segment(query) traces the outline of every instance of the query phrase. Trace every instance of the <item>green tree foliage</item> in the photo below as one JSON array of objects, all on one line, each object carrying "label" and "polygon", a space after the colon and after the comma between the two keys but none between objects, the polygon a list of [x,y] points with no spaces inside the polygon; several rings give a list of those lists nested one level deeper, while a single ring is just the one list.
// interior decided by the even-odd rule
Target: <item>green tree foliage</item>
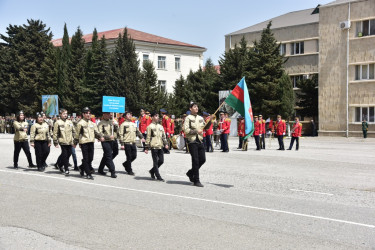
[{"label": "green tree foliage", "polygon": [[283,65],[285,60],[279,51],[279,46],[271,30],[271,23],[270,21],[266,28],[262,32],[260,42],[255,41],[252,49],[248,50],[247,59],[244,64],[244,69],[254,113],[261,113],[269,115],[275,115],[279,113],[280,103],[280,98],[279,89],[280,80],[284,72]]},{"label": "green tree foliage", "polygon": [[1,102],[7,103],[7,107],[6,112],[16,112],[21,109],[28,114],[33,114],[36,110],[40,110],[41,106],[41,100],[40,91],[43,87],[42,78],[42,65],[50,50],[52,34],[42,21],[30,19],[26,24],[21,26],[11,25],[7,28],[7,36],[1,34],[0,37],[5,43],[0,49],[6,53],[1,57],[1,68],[5,67],[7,72],[1,76],[2,81],[0,85],[0,94]]},{"label": "green tree foliage", "polygon": [[173,93],[168,99],[168,109],[167,111],[172,114],[179,115],[184,114],[188,109],[189,100],[188,91],[186,87],[186,80],[181,74],[180,78],[175,81],[174,89]]},{"label": "green tree foliage", "polygon": [[133,111],[138,112],[141,106],[141,104],[138,99],[140,95],[140,85],[141,73],[139,67],[139,61],[136,54],[135,50],[135,46],[133,41],[128,35],[127,29],[125,27],[123,35],[119,34],[114,51],[112,53],[110,58],[109,71],[107,81],[107,93],[111,95],[118,96],[126,96],[126,109]]},{"label": "green tree foliage", "polygon": [[154,67],[152,62],[146,59],[143,63],[143,69],[141,73],[141,80],[140,87],[141,93],[140,97],[141,106],[147,110],[156,111],[160,110],[162,108],[166,107],[167,101],[167,95],[165,91],[161,89],[161,87],[157,79],[157,75]]},{"label": "green tree foliage", "polygon": [[41,70],[42,74],[41,82],[43,83],[43,87],[41,87],[40,91],[41,95],[57,95],[59,94],[58,89],[57,74],[58,76],[58,61],[57,59],[58,49],[54,47],[51,43],[49,48],[48,48],[46,57],[41,66]]},{"label": "green tree foliage", "polygon": [[278,99],[279,103],[279,107],[277,108],[278,112],[282,117],[287,118],[292,118],[294,111],[295,97],[290,77],[285,73],[284,73],[280,79],[278,88],[278,92],[279,96]]},{"label": "green tree foliage", "polygon": [[12,110],[17,110],[17,103],[16,101],[12,99],[11,94],[10,81],[10,71],[11,65],[8,63],[11,62],[10,57],[10,51],[9,46],[6,45],[8,44],[0,44],[0,101],[0,114],[3,114],[12,112]]},{"label": "green tree foliage", "polygon": [[304,79],[298,82],[297,83],[297,87],[301,89],[297,93],[297,104],[300,108],[298,111],[299,114],[303,116],[311,117],[315,120],[317,119],[318,113],[318,75],[314,75],[312,78],[308,79]]}]

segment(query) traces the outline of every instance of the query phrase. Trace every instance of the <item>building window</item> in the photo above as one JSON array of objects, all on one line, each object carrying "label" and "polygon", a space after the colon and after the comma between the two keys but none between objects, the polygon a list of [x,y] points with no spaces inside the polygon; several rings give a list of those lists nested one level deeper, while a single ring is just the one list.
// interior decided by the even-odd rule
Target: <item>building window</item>
[{"label": "building window", "polygon": [[356,37],[360,37],[364,36],[375,35],[375,19],[370,19],[372,20],[367,20],[356,22]]},{"label": "building window", "polygon": [[180,68],[181,58],[179,57],[175,57],[175,69],[176,71],[180,71],[181,67]]},{"label": "building window", "polygon": [[158,56],[158,69],[166,69],[166,57],[164,56]]},{"label": "building window", "polygon": [[166,81],[164,80],[159,80],[158,83],[159,86],[162,91],[165,92],[166,90]]},{"label": "building window", "polygon": [[286,53],[286,44],[280,44],[280,55],[285,55]]},{"label": "building window", "polygon": [[304,54],[304,43],[303,41],[301,42],[291,43],[291,55]]},{"label": "building window", "polygon": [[149,54],[143,54],[143,61],[145,61],[149,60]]},{"label": "building window", "polygon": [[362,122],[365,118],[366,120],[366,121],[370,123],[374,123],[375,121],[375,114],[374,116],[375,107],[355,107],[355,122]]},{"label": "building window", "polygon": [[362,80],[375,79],[375,64],[365,64],[363,65],[356,65],[355,68],[355,80]]},{"label": "building window", "polygon": [[298,88],[298,85],[300,81],[307,79],[309,79],[309,75],[294,75],[296,76],[291,76],[291,80],[293,85],[293,88]]}]

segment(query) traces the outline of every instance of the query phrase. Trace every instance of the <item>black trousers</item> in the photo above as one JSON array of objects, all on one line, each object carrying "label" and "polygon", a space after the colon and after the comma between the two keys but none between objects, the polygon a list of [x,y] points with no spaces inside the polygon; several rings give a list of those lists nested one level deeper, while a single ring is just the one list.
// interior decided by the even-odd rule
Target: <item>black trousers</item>
[{"label": "black trousers", "polygon": [[85,172],[87,175],[91,175],[92,164],[94,153],[94,143],[92,142],[89,143],[81,144],[80,145],[82,152],[83,159],[82,162],[82,167]]},{"label": "black trousers", "polygon": [[221,145],[222,149],[224,152],[229,151],[228,144],[228,134],[221,134],[220,137]]},{"label": "black trousers", "polygon": [[260,139],[260,145],[261,149],[265,149],[265,139],[266,135],[267,134],[263,133],[261,138]]},{"label": "black trousers", "polygon": [[37,165],[38,169],[42,169],[50,152],[50,147],[48,147],[48,141],[34,141],[35,152]]},{"label": "black trousers", "polygon": [[32,159],[29,146],[28,141],[25,141],[21,142],[14,142],[14,150],[13,161],[16,166],[18,164],[19,154],[22,148],[24,152],[26,155],[29,165],[29,166],[33,165],[32,160]]},{"label": "black trousers", "polygon": [[279,149],[286,149],[284,148],[283,135],[278,135],[277,138],[278,136]]},{"label": "black trousers", "polygon": [[191,157],[192,161],[192,168],[187,172],[192,172],[193,176],[194,182],[199,182],[200,180],[199,175],[199,171],[200,167],[204,164],[206,160],[205,153],[205,149],[203,145],[203,143],[199,143],[195,142],[194,143],[190,143],[188,144]]},{"label": "black trousers", "polygon": [[206,135],[204,138],[204,143],[206,151],[207,152],[211,151],[212,152],[213,152],[212,139],[212,135]]},{"label": "black trousers", "polygon": [[[71,154],[73,159],[74,165],[74,167],[77,167],[77,160],[75,148],[72,145],[71,148]],[[62,158],[62,153],[61,153],[58,158],[57,160],[57,164],[60,166],[61,165],[63,165]],[[69,159],[68,160],[69,162]]]},{"label": "black trousers", "polygon": [[260,136],[258,135],[254,135],[254,137],[256,145],[256,149],[258,150],[262,149],[260,147]]},{"label": "black trousers", "polygon": [[[147,138],[147,134],[146,133],[142,133],[143,136],[146,141]],[[142,142],[143,148],[143,152],[145,149],[145,142]]]},{"label": "black trousers", "polygon": [[103,152],[103,156],[100,163],[98,171],[99,170],[101,173],[104,169],[104,166],[107,166],[110,172],[115,172],[115,166],[113,160],[118,154],[118,145],[117,141],[105,141],[100,144],[102,144]]},{"label": "black trousers", "polygon": [[243,137],[239,136],[239,146],[238,147],[239,149],[242,148],[243,144]]},{"label": "black trousers", "polygon": [[363,137],[366,138],[367,138],[367,130],[363,130]]},{"label": "black trousers", "polygon": [[293,137],[293,135],[290,143],[289,149],[292,149],[293,147],[294,141],[296,141],[296,150],[300,149],[299,148],[299,137]]},{"label": "black trousers", "polygon": [[[61,158],[61,163],[64,167],[64,168],[67,172],[69,169],[69,159],[72,154],[72,146],[70,145],[60,145],[61,149],[61,154],[59,158],[62,157]],[[59,163],[59,159],[58,160],[58,165]]]},{"label": "black trousers", "polygon": [[153,167],[150,171],[154,173],[155,174],[157,178],[161,178],[159,171],[160,166],[164,163],[164,153],[163,149],[151,149],[152,156],[153,162]]},{"label": "black trousers", "polygon": [[125,144],[125,148],[126,160],[124,163],[125,167],[125,170],[128,172],[132,172],[132,165],[131,165],[133,161],[137,158],[137,152],[136,145],[135,143],[133,144]]}]

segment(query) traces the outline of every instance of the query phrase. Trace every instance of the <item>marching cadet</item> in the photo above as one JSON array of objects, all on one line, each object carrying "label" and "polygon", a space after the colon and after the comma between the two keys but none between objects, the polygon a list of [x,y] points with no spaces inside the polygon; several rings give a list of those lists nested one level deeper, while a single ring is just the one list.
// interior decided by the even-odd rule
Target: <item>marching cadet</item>
[{"label": "marching cadet", "polygon": [[184,130],[184,125],[186,118],[190,113],[190,111],[187,111],[184,115],[183,113],[182,120],[182,125],[181,134],[183,135],[185,144],[185,154],[189,153],[188,144],[187,140],[186,139],[186,134]]},{"label": "marching cadet", "polygon": [[186,138],[188,141],[189,153],[190,151],[192,162],[192,167],[186,174],[189,178],[190,181],[194,183],[194,186],[203,187],[200,181],[199,172],[200,167],[205,163],[206,159],[205,154],[205,150],[203,144],[203,130],[207,124],[207,126],[211,126],[211,118],[208,118],[208,123],[206,124],[205,120],[200,116],[198,114],[198,105],[194,102],[190,102],[190,110],[191,114],[186,117],[184,124],[184,130],[186,134]]},{"label": "marching cadet", "polygon": [[147,131],[146,148],[145,153],[148,154],[148,150],[152,149],[151,150],[152,157],[153,161],[153,168],[149,172],[152,179],[155,179],[155,175],[158,181],[164,182],[164,180],[161,176],[159,172],[159,168],[164,162],[164,154],[163,147],[168,148],[168,144],[164,130],[164,128],[159,123],[159,114],[153,111],[151,115],[152,119],[152,123],[147,127]]},{"label": "marching cadet", "polygon": [[5,133],[5,120],[1,115],[0,118],[0,133]]},{"label": "marching cadet", "polygon": [[[73,139],[75,134],[75,128],[71,120],[67,119],[67,109],[60,109],[60,119],[55,122],[53,130],[53,141],[56,148],[61,147],[61,154],[58,161],[57,166],[59,167],[60,171],[65,173],[65,175],[69,175],[69,159],[72,154]],[[62,165],[64,166],[64,170],[62,169]]]},{"label": "marching cadet", "polygon": [[[168,142],[169,141],[170,135],[170,119],[167,115],[167,111],[164,109],[160,109],[160,112],[162,116],[162,125],[164,129]],[[169,149],[165,149],[165,148],[163,149],[166,154],[170,154],[170,153]]]},{"label": "marching cadet", "polygon": [[282,120],[280,115],[277,116],[277,121],[275,127],[276,125],[276,132],[275,130],[276,136],[278,137],[279,149],[277,150],[285,150],[284,146],[283,137],[285,134],[286,130],[286,126],[285,121]]},{"label": "marching cadet", "polygon": [[239,145],[238,149],[243,149],[244,143],[244,139],[243,139],[245,136],[245,122],[243,117],[241,116],[239,116],[238,119],[238,132],[237,130],[239,139]]},{"label": "marching cadet", "polygon": [[74,139],[74,148],[79,143],[82,153],[83,158],[82,163],[80,170],[80,174],[83,178],[85,172],[88,179],[93,179],[92,174],[91,176],[92,170],[92,164],[94,153],[94,147],[95,137],[101,141],[105,141],[103,137],[98,130],[97,125],[91,121],[91,111],[88,107],[82,108],[82,119],[78,122]]},{"label": "marching cadet", "polygon": [[18,164],[19,154],[22,148],[24,152],[26,155],[29,165],[29,167],[37,167],[32,163],[32,159],[29,146],[28,143],[27,130],[28,132],[28,124],[25,120],[25,117],[23,111],[19,111],[16,117],[16,121],[13,124],[15,132],[14,139],[14,153],[13,157],[14,167],[16,169],[18,169]]},{"label": "marching cadet", "polygon": [[[140,112],[141,116],[139,118],[139,129],[145,139],[147,138],[147,133],[146,131],[148,126],[151,124],[152,120],[148,113],[146,114],[144,109],[141,109]],[[143,143],[143,152],[145,149],[145,143]]]},{"label": "marching cadet", "polygon": [[260,136],[260,147],[261,149],[265,149],[265,145],[266,131],[266,122],[263,118],[262,115],[259,115],[259,121],[262,125],[262,132]]},{"label": "marching cadet", "polygon": [[364,118],[362,122],[362,126],[363,136],[365,138],[367,138],[368,124],[365,118]]},{"label": "marching cadet", "polygon": [[230,119],[226,117],[227,113],[228,112],[220,112],[220,120],[219,127],[221,134],[220,138],[222,150],[222,152],[229,152],[228,139],[228,138],[230,131]]},{"label": "marching cadet", "polygon": [[132,122],[132,114],[130,111],[126,111],[128,112],[125,112],[125,120],[121,125],[119,130],[119,134],[121,146],[121,149],[125,149],[126,159],[126,160],[123,164],[124,167],[126,171],[129,175],[134,175],[134,173],[132,169],[132,163],[137,157],[137,150],[135,140],[136,142],[136,136],[137,136],[143,141],[141,142],[145,142],[141,132],[140,132],[135,123]]},{"label": "marching cadet", "polygon": [[[212,138],[213,132],[213,124],[211,121],[211,125],[208,127],[204,129],[204,143],[206,151],[207,152],[213,152]],[[208,123],[208,121],[212,119],[210,116],[210,114],[206,112],[203,112],[203,117],[206,123]]]},{"label": "marching cadet", "polygon": [[102,119],[99,123],[98,128],[99,132],[103,135],[104,141],[101,142],[103,150],[103,155],[98,169],[98,173],[102,175],[107,175],[104,171],[104,166],[107,166],[111,174],[112,179],[117,177],[115,170],[115,166],[113,160],[118,154],[118,144],[117,140],[118,124],[115,120],[112,120],[112,115],[108,112],[104,112]]},{"label": "marching cadet", "polygon": [[30,134],[30,145],[35,148],[35,153],[36,157],[37,167],[39,171],[44,171],[46,166],[47,166],[46,161],[47,158],[50,152],[51,140],[49,125],[45,122],[44,123],[43,114],[38,112],[36,115],[36,123],[31,127]]},{"label": "marching cadet", "polygon": [[260,145],[260,136],[262,133],[262,126],[263,128],[262,122],[261,124],[258,118],[258,116],[254,116],[254,130],[253,135],[255,140],[256,146],[256,150],[261,150]]},{"label": "marching cadet", "polygon": [[11,132],[12,129],[11,128],[13,125],[13,120],[10,118],[9,117],[6,121],[6,132],[7,134],[11,134],[12,130]]},{"label": "marching cadet", "polygon": [[298,151],[299,147],[299,138],[301,135],[302,129],[302,125],[299,121],[299,118],[297,117],[295,117],[295,123],[293,124],[292,133],[292,138],[288,150],[291,150],[293,147],[294,141],[296,141],[296,151]]},{"label": "marching cadet", "polygon": [[172,140],[174,135],[175,125],[175,115],[171,115],[170,119],[169,117],[170,125],[170,134],[169,145],[168,149],[172,149],[173,148],[172,145]]}]

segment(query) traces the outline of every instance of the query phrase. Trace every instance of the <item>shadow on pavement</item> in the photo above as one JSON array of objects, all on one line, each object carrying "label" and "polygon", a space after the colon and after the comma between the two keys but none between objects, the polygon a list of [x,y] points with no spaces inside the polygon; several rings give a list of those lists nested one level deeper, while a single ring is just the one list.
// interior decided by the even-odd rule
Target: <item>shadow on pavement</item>
[{"label": "shadow on pavement", "polygon": [[183,181],[166,181],[167,184],[174,184],[185,185],[189,185],[189,186],[193,184],[191,182]]},{"label": "shadow on pavement", "polygon": [[221,187],[228,188],[235,187],[232,185],[224,184],[220,184],[212,183],[208,182],[208,184],[209,184]]},{"label": "shadow on pavement", "polygon": [[151,179],[151,177],[145,177],[139,176],[135,176],[134,179],[137,180],[143,180],[153,181],[155,180]]}]

